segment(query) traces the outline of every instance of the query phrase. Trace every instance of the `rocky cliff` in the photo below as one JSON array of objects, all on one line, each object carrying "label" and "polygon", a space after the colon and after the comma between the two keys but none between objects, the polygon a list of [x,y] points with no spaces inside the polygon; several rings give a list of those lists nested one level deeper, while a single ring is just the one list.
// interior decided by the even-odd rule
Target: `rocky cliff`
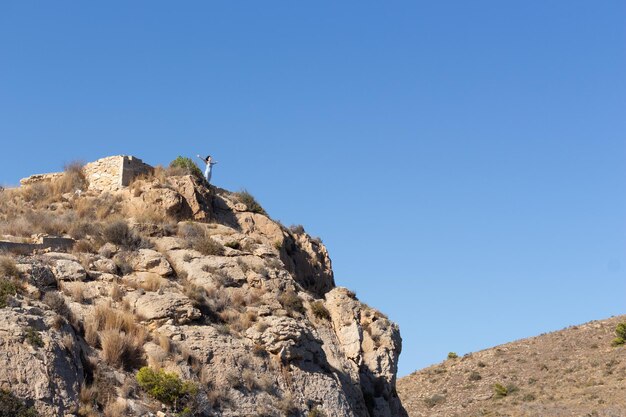
[{"label": "rocky cliff", "polygon": [[63,253],[42,249],[3,254],[0,258],[0,414],[57,416],[406,416],[396,392],[396,367],[401,348],[399,328],[379,312],[360,302],[350,290],[335,286],[330,258],[323,244],[305,233],[301,227],[287,228],[271,219],[249,194],[228,192],[205,184],[203,180],[180,169],[154,169],[119,189],[95,190],[79,167],[70,168],[65,173],[0,193],[0,233],[4,240],[26,241],[33,235],[43,233],[74,238],[73,249]]}]

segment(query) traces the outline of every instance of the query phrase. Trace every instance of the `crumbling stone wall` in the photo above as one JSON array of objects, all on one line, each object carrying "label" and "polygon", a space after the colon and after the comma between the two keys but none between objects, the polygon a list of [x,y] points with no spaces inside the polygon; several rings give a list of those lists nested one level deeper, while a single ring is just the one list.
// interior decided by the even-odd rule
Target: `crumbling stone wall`
[{"label": "crumbling stone wall", "polygon": [[126,156],[122,155],[103,158],[85,165],[84,169],[84,173],[89,185],[89,189],[101,191],[113,191],[129,185],[132,180],[139,175],[146,174],[153,170],[151,166],[144,163],[141,159],[131,156]]}]

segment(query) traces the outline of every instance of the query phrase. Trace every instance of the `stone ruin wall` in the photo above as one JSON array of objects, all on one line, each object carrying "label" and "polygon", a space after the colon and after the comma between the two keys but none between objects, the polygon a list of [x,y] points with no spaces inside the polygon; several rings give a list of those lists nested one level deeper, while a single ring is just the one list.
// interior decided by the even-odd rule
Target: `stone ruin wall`
[{"label": "stone ruin wall", "polygon": [[[103,158],[85,165],[83,169],[83,172],[88,182],[88,189],[100,191],[114,191],[129,185],[132,180],[138,176],[150,173],[154,167],[144,163],[141,159],[131,156],[120,155]],[[64,173],[52,173],[48,174],[38,174],[19,180],[22,186],[48,181],[52,181],[61,177]]]},{"label": "stone ruin wall", "polygon": [[129,185],[132,180],[136,177],[150,172],[154,169],[149,165],[144,163],[141,159],[131,156],[113,156],[111,157],[103,158],[85,165],[83,171],[89,184],[89,189],[101,191],[114,191]]}]

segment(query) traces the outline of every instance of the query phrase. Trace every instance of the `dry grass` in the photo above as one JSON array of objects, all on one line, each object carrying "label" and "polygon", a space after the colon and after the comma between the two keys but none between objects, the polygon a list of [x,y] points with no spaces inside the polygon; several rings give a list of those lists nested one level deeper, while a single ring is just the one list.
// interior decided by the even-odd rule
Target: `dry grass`
[{"label": "dry grass", "polygon": [[69,282],[67,283],[63,283],[62,290],[64,294],[70,297],[73,301],[81,304],[85,302],[84,289],[83,284],[79,282]]},{"label": "dry grass", "polygon": [[128,404],[126,400],[122,398],[119,398],[114,401],[107,403],[104,409],[104,417],[126,417],[128,412]]},{"label": "dry grass", "polygon": [[16,263],[14,259],[8,256],[0,256],[0,277],[16,279],[20,277],[20,273],[17,267]]},{"label": "dry grass", "polygon": [[101,346],[104,360],[111,365],[128,369],[136,368],[142,365],[143,345],[147,336],[146,331],[143,327],[136,324],[136,319],[132,314],[115,310],[105,305],[97,305],[91,315],[85,323],[85,340],[92,346]]},{"label": "dry grass", "polygon": [[141,284],[141,288],[147,291],[155,292],[159,291],[163,287],[164,287],[167,281],[161,277],[155,274],[150,274],[145,278]]},{"label": "dry grass", "polygon": [[187,222],[179,226],[178,231],[178,236],[182,238],[186,241],[188,248],[196,250],[206,256],[221,256],[224,252],[224,247],[210,237],[206,230],[201,226],[192,222]]},{"label": "dry grass", "polygon": [[125,294],[125,292],[119,284],[115,283],[111,286],[110,293],[109,295],[113,301],[121,301]]}]

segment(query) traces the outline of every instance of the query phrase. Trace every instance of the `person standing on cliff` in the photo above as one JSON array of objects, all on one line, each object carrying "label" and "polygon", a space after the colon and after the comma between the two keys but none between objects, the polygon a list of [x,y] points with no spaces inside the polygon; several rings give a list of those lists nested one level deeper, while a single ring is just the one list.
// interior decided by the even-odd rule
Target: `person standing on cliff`
[{"label": "person standing on cliff", "polygon": [[213,165],[217,164],[217,162],[213,160],[211,155],[210,157],[210,155],[205,158],[203,158],[199,155],[196,156],[201,159],[206,165],[205,172],[204,170],[204,175],[208,183],[210,184],[212,173],[212,169]]}]

